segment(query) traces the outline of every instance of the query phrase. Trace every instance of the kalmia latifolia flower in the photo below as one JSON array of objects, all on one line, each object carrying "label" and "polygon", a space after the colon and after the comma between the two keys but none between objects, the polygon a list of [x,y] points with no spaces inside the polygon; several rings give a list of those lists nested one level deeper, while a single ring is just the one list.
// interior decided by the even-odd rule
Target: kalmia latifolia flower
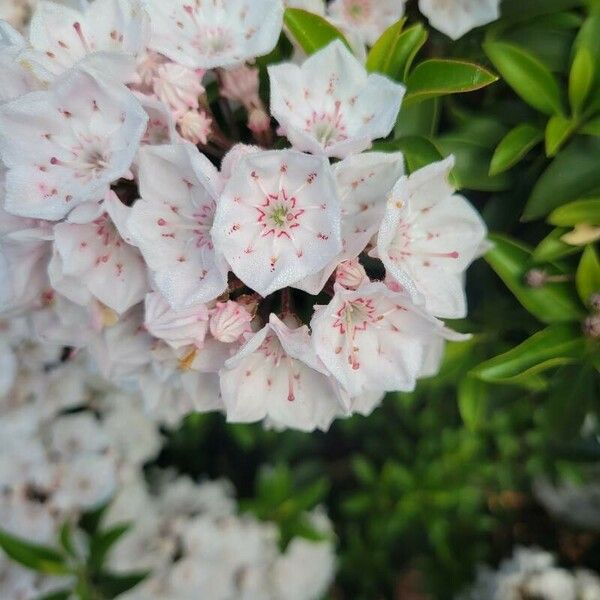
[{"label": "kalmia latifolia flower", "polygon": [[[0,31],[0,319],[26,315],[33,325],[27,335],[47,346],[65,347],[65,364],[77,360],[116,385],[138,389],[154,422],[175,426],[189,411],[223,411],[230,422],[261,421],[271,428],[326,429],[334,419],[372,412],[388,391],[412,391],[418,380],[438,372],[446,341],[463,339],[438,319],[465,316],[464,272],[483,249],[487,229],[474,208],[449,184],[452,157],[407,175],[401,152],[369,151],[375,141],[392,134],[405,87],[364,67],[365,48],[403,13],[403,1],[337,0],[326,7],[322,2],[285,2],[327,15],[348,35],[352,50],[338,39],[306,58],[297,48],[292,62],[281,59],[282,48],[272,52],[284,34],[282,0],[93,0],[77,10],[62,4],[39,1],[26,38],[3,22]],[[82,417],[60,431],[78,445],[93,425]],[[89,460],[74,468],[64,484],[67,490],[85,480]],[[15,379],[15,355],[10,348],[4,352],[5,388]],[[55,497],[62,510],[69,503],[69,495]],[[90,497],[103,494],[104,482]]]}]

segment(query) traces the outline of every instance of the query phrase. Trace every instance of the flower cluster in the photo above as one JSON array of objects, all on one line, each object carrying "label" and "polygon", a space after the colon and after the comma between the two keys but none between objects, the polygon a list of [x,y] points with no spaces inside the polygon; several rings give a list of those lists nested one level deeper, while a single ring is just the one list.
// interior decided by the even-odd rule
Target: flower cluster
[{"label": "flower cluster", "polygon": [[[141,387],[147,407],[157,419],[171,424],[190,411],[222,410],[234,422],[266,420],[273,426],[325,430],[335,417],[372,411],[387,391],[412,390],[417,380],[438,371],[445,340],[462,340],[439,319],[465,317],[464,272],[481,251],[487,230],[477,211],[448,183],[453,157],[406,175],[402,154],[370,151],[374,140],[388,136],[397,122],[404,86],[367,69],[338,39],[301,62],[281,62],[268,66],[269,100],[262,94],[258,66],[251,61],[275,48],[283,28],[283,1],[96,0],[80,10],[52,2],[39,2],[32,17],[27,40],[5,23],[0,26],[0,58],[5,85],[0,87],[0,315],[29,314],[37,339],[69,348],[69,354],[90,357],[97,372],[114,383]],[[380,11],[363,31],[365,44],[396,15],[386,4],[358,3],[365,11]],[[340,1],[332,3],[331,14],[347,14]]]},{"label": "flower cluster", "polygon": [[[320,509],[306,516],[315,532],[323,535],[319,542],[294,537],[283,553],[279,548],[280,531],[275,524],[237,515],[237,506],[227,482],[194,482],[187,477],[158,473],[152,492],[144,478],[143,466],[158,455],[161,439],[157,423],[146,415],[140,397],[107,387],[99,378],[91,376],[80,356],[68,360],[59,346],[31,344],[31,334],[22,318],[9,323],[0,323],[0,519],[3,531],[36,544],[53,545],[64,523],[76,523],[82,514],[110,502],[102,521],[106,528],[127,523],[131,526],[109,554],[109,566],[114,573],[146,572],[150,575],[121,598],[133,599],[171,598],[177,600],[208,596],[215,599],[252,598],[271,600],[312,600],[322,596],[331,583],[335,569],[331,525]],[[21,600],[31,599],[73,585],[71,576],[47,577],[25,569],[0,554],[0,597]]]},{"label": "flower cluster", "polygon": [[600,578],[591,571],[580,569],[573,572],[557,566],[555,558],[549,553],[536,548],[517,547],[512,557],[502,562],[497,572],[485,566],[479,569],[476,581],[472,588],[460,596],[460,600],[520,600],[524,598],[534,598],[542,600],[594,600],[600,598]]}]

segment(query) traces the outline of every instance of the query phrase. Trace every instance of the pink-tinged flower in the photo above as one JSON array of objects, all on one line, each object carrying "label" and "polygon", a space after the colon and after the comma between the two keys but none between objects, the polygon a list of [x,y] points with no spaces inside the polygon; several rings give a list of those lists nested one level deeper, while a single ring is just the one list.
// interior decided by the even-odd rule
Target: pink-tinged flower
[{"label": "pink-tinged flower", "polygon": [[211,235],[216,202],[222,186],[220,177],[214,166],[192,144],[185,144],[145,147],[139,153],[139,179],[141,198],[134,204],[129,226],[136,243],[153,275],[157,288],[172,307],[179,308],[213,300],[226,290],[227,282],[227,264],[215,249]]},{"label": "pink-tinged flower", "polygon": [[198,106],[198,98],[205,92],[202,82],[203,71],[198,72],[178,64],[170,62],[159,66],[153,79],[153,90],[156,96],[176,113],[184,113],[191,109],[196,109]]},{"label": "pink-tinged flower", "polygon": [[226,407],[228,422],[253,422],[268,418],[277,424],[307,431],[317,428],[327,429],[333,418],[346,412],[332,379],[316,356],[311,346],[308,326],[291,328],[271,313],[269,323],[246,343],[237,354],[228,360],[220,373],[222,397]]},{"label": "pink-tinged flower", "polygon": [[297,149],[327,156],[342,158],[369,148],[374,139],[386,137],[391,131],[396,121],[405,88],[380,74],[368,74],[365,69],[340,40],[336,40],[307,59],[301,67],[288,62],[268,68],[271,86],[271,112],[278,121],[284,134]]},{"label": "pink-tinged flower", "polygon": [[193,144],[206,144],[211,133],[213,124],[212,120],[204,110],[189,110],[180,116],[178,120],[178,126],[182,137]]},{"label": "pink-tinged flower", "polygon": [[102,85],[86,72],[73,70],[54,83],[48,91],[32,92],[0,107],[0,154],[7,168],[5,208],[13,214],[59,221],[80,203],[91,201],[101,201],[105,196],[111,182],[127,174],[140,141],[146,129],[147,115],[134,95],[122,86]]},{"label": "pink-tinged flower", "polygon": [[[104,211],[91,222],[83,224],[68,222],[57,224],[54,229],[54,246],[60,260],[62,274],[74,280],[104,304],[118,313],[123,313],[143,299],[148,288],[146,267],[138,250],[123,239],[112,219],[113,213],[120,209],[114,205],[120,203],[119,199],[111,192],[103,206]],[[66,295],[73,301],[77,302],[77,298]],[[124,207],[130,213],[131,209]]]},{"label": "pink-tinged flower", "polygon": [[223,253],[234,273],[248,286],[263,296],[295,283],[309,275],[319,271],[341,251],[340,226],[341,211],[336,187],[328,161],[324,158],[307,155],[291,150],[254,152],[241,157],[219,200],[212,233],[216,248]]},{"label": "pink-tinged flower", "polygon": [[30,70],[26,69],[18,60],[22,52],[27,46],[26,40],[6,22],[0,21],[0,103],[11,100],[40,87],[40,83],[33,75]]},{"label": "pink-tinged flower", "polygon": [[479,214],[466,199],[453,193],[448,177],[455,161],[451,157],[418,170],[408,177],[402,177],[397,183],[391,193],[379,232],[376,254],[383,262],[388,273],[418,301],[421,296],[428,311],[437,316],[448,318],[463,318],[466,314],[466,297],[463,284],[463,274],[471,262],[478,256],[487,232],[486,227]]},{"label": "pink-tinged flower", "polygon": [[356,258],[343,262],[337,267],[336,272],[335,281],[344,288],[354,290],[358,288],[363,284],[369,282],[367,274],[364,268]]},{"label": "pink-tinged flower", "polygon": [[31,21],[29,38],[32,49],[23,53],[23,58],[27,60],[42,79],[60,75],[83,59],[88,58],[86,64],[104,77],[115,77],[124,81],[134,80],[135,68],[135,58],[144,48],[148,38],[149,18],[138,0],[95,0],[82,12],[56,2],[40,1],[37,5]]},{"label": "pink-tinged flower", "polygon": [[404,13],[404,6],[405,0],[334,0],[329,7],[329,14],[332,19],[341,29],[351,31],[358,35],[364,44],[372,46],[386,29],[400,19]]},{"label": "pink-tinged flower", "polygon": [[331,373],[351,396],[357,396],[366,392],[379,391],[411,391],[425,368],[431,345],[437,343],[440,338],[461,339],[459,335],[445,328],[444,324],[413,304],[408,296],[391,291],[382,283],[369,283],[356,290],[347,290],[336,284],[334,297],[328,305],[316,307],[311,326],[316,353]]},{"label": "pink-tinged flower", "polygon": [[158,68],[168,62],[167,58],[157,53],[146,50],[138,54],[136,62],[136,78],[135,87],[145,93],[151,93],[154,78],[157,74]]},{"label": "pink-tinged flower", "polygon": [[232,300],[225,302],[218,302],[212,312],[210,320],[210,331],[214,338],[225,343],[233,343],[240,339],[244,334],[252,331],[250,326],[253,316],[248,312],[244,306]]},{"label": "pink-tinged flower", "polygon": [[257,107],[262,105],[259,95],[259,72],[258,68],[248,66],[243,64],[237,67],[227,70],[222,70],[219,75],[219,88],[221,96],[230,100],[241,104],[248,108],[253,107]]},{"label": "pink-tinged flower", "polygon": [[281,0],[147,0],[147,6],[152,18],[153,29],[149,45],[154,50],[163,54],[176,62],[193,69],[200,68],[204,69],[233,66],[255,57],[267,54],[274,48],[281,32],[283,20],[283,5]]},{"label": "pink-tinged flower", "polygon": [[384,214],[387,198],[397,180],[404,174],[404,159],[401,153],[369,152],[350,156],[332,166],[341,202],[342,212],[342,252],[338,255],[321,271],[304,279],[294,286],[314,295],[319,293],[340,262],[356,258],[376,234]]},{"label": "pink-tinged flower", "polygon": [[419,0],[419,8],[423,15],[427,17],[431,26],[453,39],[457,39],[461,37],[473,28],[492,22],[500,17],[500,0]]},{"label": "pink-tinged flower", "polygon": [[153,97],[136,92],[135,94],[148,116],[147,128],[141,142],[144,145],[159,145],[173,143],[180,141],[171,112],[161,101]]},{"label": "pink-tinged flower", "polygon": [[208,330],[209,316],[209,310],[205,304],[198,304],[176,310],[170,307],[167,301],[157,292],[152,292],[145,297],[145,327],[153,336],[164,341],[170,346],[175,349],[189,346],[202,347]]}]

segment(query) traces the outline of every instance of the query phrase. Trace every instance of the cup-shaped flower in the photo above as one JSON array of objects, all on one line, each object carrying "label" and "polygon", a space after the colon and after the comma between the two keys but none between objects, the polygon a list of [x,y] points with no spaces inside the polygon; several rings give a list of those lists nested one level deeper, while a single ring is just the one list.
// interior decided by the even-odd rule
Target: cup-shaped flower
[{"label": "cup-shaped flower", "polygon": [[401,18],[404,13],[404,6],[405,0],[334,0],[329,7],[329,13],[334,22],[344,30],[354,31],[364,44],[372,46],[386,29]]},{"label": "cup-shaped flower", "polygon": [[312,55],[300,66],[290,63],[275,65],[268,68],[271,87],[271,112],[294,147],[300,150],[328,156],[342,158],[369,148],[373,140],[387,136],[395,124],[404,92],[404,87],[379,74],[368,74],[363,66],[339,39]]},{"label": "cup-shaped flower", "polygon": [[149,22],[147,14],[138,0],[96,0],[87,5],[84,13],[64,4],[42,0],[37,4],[31,20],[29,38],[32,48],[24,53],[23,57],[31,64],[37,74],[44,79],[61,74],[83,59],[89,57],[88,65],[100,70],[104,77],[114,76],[121,64],[119,58],[129,57],[128,66],[124,72],[118,72],[116,76],[128,82],[133,78],[135,70],[135,57],[144,50],[148,38]]},{"label": "cup-shaped flower", "polygon": [[32,92],[0,107],[0,156],[7,167],[5,208],[12,214],[59,221],[80,203],[103,200],[112,181],[128,174],[134,156],[146,128],[147,115],[134,95],[122,86],[100,83],[88,73],[74,68],[60,78],[46,91]]},{"label": "cup-shaped flower", "polygon": [[458,335],[445,328],[442,323],[414,304],[408,296],[391,290],[384,283],[367,283],[357,290],[348,290],[336,284],[334,296],[328,305],[317,307],[311,323],[312,337],[316,352],[327,368],[351,396],[358,396],[366,392],[379,391],[410,391],[414,388],[417,378],[425,372],[432,345],[439,344],[440,338],[455,339]]},{"label": "cup-shaped flower", "polygon": [[152,49],[187,67],[204,69],[233,66],[255,57],[267,54],[275,47],[282,29],[283,17],[283,5],[281,0],[147,0],[147,5],[152,17],[153,28],[150,43]]},{"label": "cup-shaped flower", "polygon": [[332,166],[341,203],[342,215],[342,252],[331,261],[323,270],[304,279],[294,286],[314,295],[320,292],[331,275],[342,261],[354,259],[363,251],[369,242],[377,232],[385,211],[387,197],[398,180],[404,173],[404,157],[400,152],[393,153],[368,152],[350,156]]},{"label": "cup-shaped flower", "polygon": [[307,326],[292,328],[271,313],[269,323],[249,340],[238,353],[228,360],[220,372],[221,392],[226,408],[228,420],[234,422],[254,422],[268,417],[276,424],[308,431],[318,428],[327,429],[334,417],[345,413],[345,408],[336,390],[336,383],[329,375],[312,348]]},{"label": "cup-shaped flower", "polygon": [[210,161],[191,144],[183,143],[156,147],[144,147],[139,154],[139,180],[141,199],[134,204],[129,222],[129,228],[154,278],[156,286],[172,307],[179,308],[213,300],[225,290],[227,283],[227,265],[220,255],[216,252],[210,232],[216,207],[216,201],[221,189],[220,175]]},{"label": "cup-shaped flower", "polygon": [[500,14],[500,0],[419,0],[419,9],[428,19],[431,26],[455,40],[461,37],[473,28],[489,23],[499,18]]},{"label": "cup-shaped flower", "polygon": [[292,150],[255,152],[240,157],[219,201],[212,233],[217,249],[224,254],[233,272],[248,286],[263,296],[296,283],[311,274],[319,271],[340,252],[342,247],[340,233],[341,209],[333,175],[327,159],[308,155]]},{"label": "cup-shaped flower", "polygon": [[447,318],[463,318],[466,314],[466,297],[463,284],[463,274],[471,262],[478,256],[487,232],[486,227],[480,215],[466,199],[456,193],[447,179],[455,161],[451,158],[431,164],[398,181],[391,193],[379,232],[376,253],[385,265],[387,272],[405,289],[411,292],[416,302],[421,296],[428,311],[437,316]]}]

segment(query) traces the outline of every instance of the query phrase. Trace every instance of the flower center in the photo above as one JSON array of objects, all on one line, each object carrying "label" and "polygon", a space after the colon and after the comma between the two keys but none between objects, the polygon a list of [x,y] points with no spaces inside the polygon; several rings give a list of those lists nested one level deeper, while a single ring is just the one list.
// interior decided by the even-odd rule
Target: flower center
[{"label": "flower center", "polygon": [[277,194],[269,194],[266,199],[264,204],[257,209],[259,213],[259,222],[262,226],[263,230],[262,235],[264,237],[271,235],[278,237],[287,236],[289,239],[291,230],[300,226],[300,219],[305,210],[296,208],[296,197],[289,197],[285,189],[281,189]]},{"label": "flower center", "polygon": [[204,54],[208,56],[217,56],[226,52],[231,51],[234,47],[233,38],[230,30],[220,27],[203,27],[194,40],[193,45]]},{"label": "flower center", "polygon": [[351,0],[345,3],[345,11],[349,19],[355,21],[359,22],[362,20],[366,20],[369,16],[371,11],[370,0]]},{"label": "flower center", "polygon": [[333,113],[319,113],[313,112],[311,118],[307,119],[305,130],[312,133],[318,141],[326,147],[340,141],[347,140],[347,130],[342,118],[340,101],[336,101]]}]

